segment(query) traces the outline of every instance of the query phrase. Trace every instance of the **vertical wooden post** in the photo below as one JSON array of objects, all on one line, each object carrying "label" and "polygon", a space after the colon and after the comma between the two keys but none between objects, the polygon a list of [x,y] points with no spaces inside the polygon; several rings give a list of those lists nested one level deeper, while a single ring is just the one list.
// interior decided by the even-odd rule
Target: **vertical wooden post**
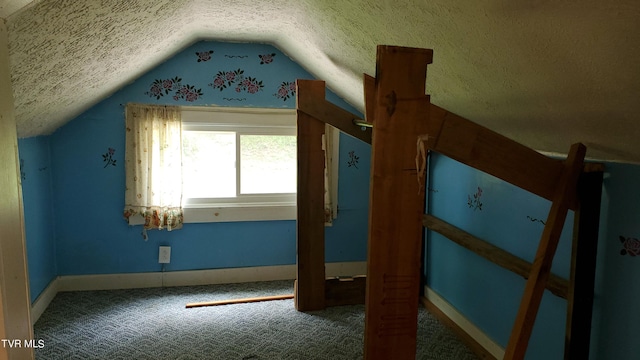
[{"label": "vertical wooden post", "polygon": [[568,292],[567,322],[564,360],[580,360],[589,358],[589,354],[594,293],[596,259],[598,238],[603,177],[603,170],[590,172],[584,172],[581,176],[578,185],[579,208],[574,217],[574,227],[571,272]]},{"label": "vertical wooden post", "polygon": [[368,265],[366,297],[364,358],[368,360],[377,359],[415,359],[416,349],[417,315],[419,299],[421,243],[423,236],[422,218],[425,198],[424,177],[419,184],[416,166],[417,141],[419,136],[426,134],[430,106],[429,97],[425,95],[425,83],[427,66],[432,60],[433,50],[378,46],[375,100],[375,126],[373,130],[369,217]]},{"label": "vertical wooden post", "polygon": [[[295,306],[297,310],[302,311],[320,310],[325,308],[325,271],[324,264],[325,260],[324,219],[324,163],[325,159],[322,147],[322,138],[326,124],[301,111],[297,111],[297,132],[297,258],[297,278],[295,286]],[[297,98],[310,97],[324,99],[324,82],[306,82],[305,86],[298,86]]]},{"label": "vertical wooden post", "polygon": [[519,360],[524,359],[530,337],[550,272],[551,265],[570,205],[577,195],[576,185],[583,168],[583,162],[587,147],[579,143],[573,145],[565,162],[561,177],[558,182],[549,214],[525,288],[518,313],[505,352],[504,360]]}]

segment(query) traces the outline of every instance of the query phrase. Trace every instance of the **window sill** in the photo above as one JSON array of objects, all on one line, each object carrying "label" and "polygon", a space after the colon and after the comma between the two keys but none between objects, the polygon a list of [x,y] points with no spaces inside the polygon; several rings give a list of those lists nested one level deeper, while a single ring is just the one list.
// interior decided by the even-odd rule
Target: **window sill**
[{"label": "window sill", "polygon": [[287,203],[273,204],[257,203],[255,204],[224,204],[189,206],[184,208],[184,223],[191,223],[226,222],[251,221],[295,220],[297,216],[296,205]]}]

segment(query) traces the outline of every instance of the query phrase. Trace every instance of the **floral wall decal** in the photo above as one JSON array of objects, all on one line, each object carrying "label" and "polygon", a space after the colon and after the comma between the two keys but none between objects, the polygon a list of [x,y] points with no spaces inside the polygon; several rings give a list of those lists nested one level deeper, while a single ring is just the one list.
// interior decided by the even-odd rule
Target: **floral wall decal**
[{"label": "floral wall decal", "polygon": [[221,91],[235,84],[235,90],[237,93],[244,91],[251,94],[254,94],[262,90],[264,86],[262,81],[257,80],[256,78],[244,75],[244,70],[240,69],[230,71],[219,71],[215,76],[213,82],[208,85]]},{"label": "floral wall decal", "polygon": [[291,82],[282,82],[282,83],[278,88],[274,96],[285,101],[296,94],[296,86],[295,81]]},{"label": "floral wall decal", "polygon": [[527,215],[527,219],[528,219],[532,222],[538,222],[544,225],[546,224],[546,222],[540,219],[534,218],[532,217]]},{"label": "floral wall decal", "polygon": [[274,53],[269,53],[271,54],[266,54],[258,55],[260,59],[260,64],[269,64],[273,62],[273,58],[277,55]]},{"label": "floral wall decal", "polygon": [[629,255],[633,257],[640,256],[640,240],[636,238],[627,237],[619,236],[619,240],[621,241],[623,248],[620,252],[621,255]]},{"label": "floral wall decal", "polygon": [[195,53],[197,57],[197,62],[205,62],[211,60],[212,57],[210,56],[215,52],[212,50],[208,50],[210,51],[203,51],[195,52]]},{"label": "floral wall decal", "polygon": [[195,87],[191,85],[181,83],[182,79],[176,76],[177,77],[166,79],[156,79],[151,85],[149,91],[145,92],[146,95],[158,99],[172,92],[175,94],[171,97],[177,101],[181,99],[191,102],[199,99],[203,95],[201,89],[195,89]]},{"label": "floral wall decal", "polygon": [[355,153],[353,150],[348,153],[349,160],[347,161],[348,167],[353,167],[357,169],[358,169],[358,166],[357,166],[359,159],[359,157],[355,155]]},{"label": "floral wall decal", "polygon": [[116,166],[116,160],[112,158],[116,150],[110,147],[109,146],[107,153],[103,154],[103,162],[105,163],[104,168],[105,168],[110,165],[115,166]]},{"label": "floral wall decal", "polygon": [[171,79],[158,79],[154,80],[150,87],[149,91],[145,92],[145,95],[149,95],[151,97],[156,97],[157,100],[164,96],[180,88],[182,79],[177,76]]},{"label": "floral wall decal", "polygon": [[479,187],[478,186],[477,191],[473,196],[473,200],[469,194],[468,196],[468,207],[473,209],[474,211],[477,210],[482,210],[482,203],[480,199],[482,195],[483,190]]},{"label": "floral wall decal", "polygon": [[201,89],[195,89],[195,87],[190,85],[182,85],[176,92],[172,99],[176,100],[183,99],[189,102],[197,101],[203,94]]}]

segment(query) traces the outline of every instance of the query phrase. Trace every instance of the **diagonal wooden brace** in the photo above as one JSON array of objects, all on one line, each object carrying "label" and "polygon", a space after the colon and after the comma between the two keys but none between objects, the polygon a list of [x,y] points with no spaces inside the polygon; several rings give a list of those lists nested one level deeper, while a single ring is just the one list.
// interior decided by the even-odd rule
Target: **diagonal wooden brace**
[{"label": "diagonal wooden brace", "polygon": [[524,358],[545,287],[548,280],[553,259],[571,202],[576,198],[577,181],[582,171],[586,147],[579,143],[571,146],[568,157],[564,162],[561,176],[556,188],[551,208],[541,238],[529,277],[527,281],[519,309],[504,356],[504,360],[518,360]]}]

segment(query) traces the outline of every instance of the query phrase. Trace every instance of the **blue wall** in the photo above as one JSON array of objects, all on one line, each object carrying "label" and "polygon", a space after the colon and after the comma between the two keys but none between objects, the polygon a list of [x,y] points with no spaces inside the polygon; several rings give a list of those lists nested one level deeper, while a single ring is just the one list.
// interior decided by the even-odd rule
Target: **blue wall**
[{"label": "blue wall", "polygon": [[[607,164],[604,178],[601,230],[601,236],[599,241],[595,300],[592,354],[599,355],[593,359],[640,359],[640,342],[638,336],[640,332],[640,259],[640,236],[640,189],[637,184],[640,179],[640,166],[624,164]],[[621,237],[625,239],[625,243],[621,242]]]},{"label": "blue wall", "polygon": [[[637,256],[621,255],[622,245],[619,236],[640,238],[640,223],[638,219],[640,196],[636,183],[640,176],[640,167],[634,165],[606,164],[599,247],[592,341],[591,359],[636,359],[639,353],[640,313],[636,304],[640,301],[640,247]],[[441,155],[432,154],[428,195],[428,212],[472,234],[531,262],[534,256],[545,221],[550,207],[550,202],[486,174],[477,171]],[[524,279],[487,261],[434,232],[427,232],[426,277],[428,286],[442,296],[491,338],[503,347],[507,344],[525,284]],[[526,359],[563,359],[566,312],[566,301],[546,291],[537,318],[527,353]],[[573,213],[569,212],[551,271],[566,279],[569,275]]]},{"label": "blue wall", "polygon": [[[295,221],[267,221],[263,222],[187,224],[179,231],[149,231],[149,241],[143,241],[140,226],[128,226],[122,217],[124,202],[124,104],[132,102],[181,105],[295,108],[295,95],[288,86],[298,78],[309,79],[314,78],[276,48],[269,45],[202,41],[194,44],[106,99],[92,107],[45,139],[50,143],[52,196],[55,245],[48,250],[54,252],[58,275],[104,274],[160,271],[162,266],[157,262],[158,245],[172,245],[172,260],[164,269],[168,271],[294,264],[296,258]],[[346,135],[340,135],[339,214],[333,226],[327,229],[326,262],[366,260],[369,161],[370,147]],[[358,112],[332,93],[327,91],[327,99],[352,112]],[[224,88],[216,87],[217,74],[234,72],[235,77],[224,82]],[[103,155],[107,155],[112,148],[115,167],[104,161]],[[250,84],[236,81],[241,74]],[[358,157],[358,163],[353,163],[351,153]],[[28,235],[27,242],[32,244],[33,238]],[[39,292],[32,285],[32,294]]]},{"label": "blue wall", "polygon": [[50,144],[49,137],[34,137],[26,139],[22,139],[18,141],[19,148],[20,166],[27,245],[27,255],[30,284],[30,294],[32,303],[37,297],[57,275],[55,252],[53,212],[50,153]]}]

